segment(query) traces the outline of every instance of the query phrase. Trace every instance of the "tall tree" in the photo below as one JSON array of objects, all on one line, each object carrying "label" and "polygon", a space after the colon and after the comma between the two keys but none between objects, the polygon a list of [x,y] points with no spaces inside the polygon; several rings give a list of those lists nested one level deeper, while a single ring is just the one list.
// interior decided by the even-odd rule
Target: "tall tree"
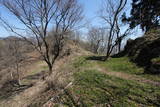
[{"label": "tall tree", "polygon": [[133,0],[131,14],[132,15],[128,18],[124,17],[124,21],[128,21],[130,25],[131,28],[133,28],[139,25],[141,26],[142,30],[146,32],[153,28],[155,28],[159,26],[160,26],[160,0]]},{"label": "tall tree", "polygon": [[102,9],[101,17],[107,25],[107,29],[109,30],[108,38],[106,42],[107,42],[107,51],[105,60],[107,60],[111,54],[114,48],[118,43],[118,42],[122,42],[120,40],[119,33],[119,29],[120,31],[118,23],[120,15],[121,15],[121,13],[125,7],[127,2],[127,0],[114,0],[116,1],[111,0],[107,0],[105,1],[104,1]]},{"label": "tall tree", "polygon": [[[8,30],[16,34],[21,37],[26,41],[34,46],[37,51],[42,55],[43,59],[47,64],[49,68],[49,73],[52,73],[52,69],[55,61],[58,57],[63,47],[64,39],[67,34],[68,30],[70,30],[74,28],[82,18],[82,9],[80,5],[78,4],[77,0],[2,0],[2,5],[8,9],[10,13],[11,13],[26,27],[22,28],[18,28],[17,26],[11,26],[8,22],[3,19],[5,18],[0,18],[3,23],[4,27]],[[47,38],[48,38],[48,32],[49,26],[53,26],[54,32],[52,35],[54,39],[54,44],[50,43],[49,42]],[[31,37],[35,40],[33,41],[27,36],[29,35],[33,35]],[[25,35],[24,35],[26,31],[28,35]]]}]

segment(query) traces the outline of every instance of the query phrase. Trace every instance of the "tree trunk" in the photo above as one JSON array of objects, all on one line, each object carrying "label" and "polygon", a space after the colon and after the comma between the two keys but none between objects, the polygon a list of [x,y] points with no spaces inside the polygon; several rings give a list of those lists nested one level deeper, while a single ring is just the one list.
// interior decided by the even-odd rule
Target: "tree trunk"
[{"label": "tree trunk", "polygon": [[107,53],[105,61],[106,59],[107,61],[110,55],[110,53]]},{"label": "tree trunk", "polygon": [[22,83],[21,85],[21,80],[22,79],[18,78],[18,85],[20,85],[21,87]]},{"label": "tree trunk", "polygon": [[118,45],[118,54],[121,50],[121,42],[119,42]]},{"label": "tree trunk", "polygon": [[16,66],[17,74],[18,78],[17,79],[18,85],[21,85],[21,80],[19,70],[19,66],[17,62]]},{"label": "tree trunk", "polygon": [[104,61],[108,60],[108,59],[110,55],[110,49],[108,49],[107,52],[106,57],[105,55]]},{"label": "tree trunk", "polygon": [[52,74],[52,70],[53,66],[50,64],[48,64],[49,70],[49,75]]},{"label": "tree trunk", "polygon": [[14,78],[13,77],[13,73],[11,68],[10,71],[10,73],[12,81]]}]

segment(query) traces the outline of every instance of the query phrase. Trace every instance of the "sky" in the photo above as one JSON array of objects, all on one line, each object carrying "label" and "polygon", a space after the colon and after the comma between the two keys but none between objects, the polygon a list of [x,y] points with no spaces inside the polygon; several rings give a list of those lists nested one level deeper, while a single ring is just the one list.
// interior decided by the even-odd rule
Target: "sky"
[{"label": "sky", "polygon": [[93,24],[91,25],[99,25],[98,14],[98,12],[100,8],[101,2],[103,0],[79,0],[80,2],[84,7],[84,12],[86,20],[90,22],[91,23]]},{"label": "sky", "polygon": [[[97,12],[99,11],[101,6],[102,6],[102,0],[78,0],[82,5],[84,9],[84,16],[85,16],[84,20],[90,24],[87,25],[91,26],[89,25],[98,26],[102,26],[102,24],[100,18],[98,16],[99,13]],[[7,10],[2,7],[0,7],[0,16],[4,17],[7,21],[12,22],[12,25],[17,25],[23,27],[19,22],[17,22],[16,18],[9,14],[8,14]],[[12,34],[8,32],[0,25],[0,37],[4,37],[9,36]],[[128,4],[126,8],[127,8],[127,14],[131,13],[130,12],[130,8],[131,6],[130,3],[131,5],[131,0],[128,0]],[[84,32],[87,30],[83,30]],[[137,36],[132,36],[135,37]]]},{"label": "sky", "polygon": [[[102,24],[102,20],[98,17],[99,15],[99,11],[103,3],[103,0],[79,0],[80,2],[84,7],[84,13],[86,17],[84,18],[93,26],[100,26],[98,27],[105,26]],[[138,37],[143,35],[142,31],[138,29],[140,28],[139,27],[135,29],[135,33],[128,38],[130,38],[134,39]],[[130,15],[131,6],[132,0],[128,0],[127,3],[126,8],[125,6],[125,11],[128,17],[129,14]]]}]

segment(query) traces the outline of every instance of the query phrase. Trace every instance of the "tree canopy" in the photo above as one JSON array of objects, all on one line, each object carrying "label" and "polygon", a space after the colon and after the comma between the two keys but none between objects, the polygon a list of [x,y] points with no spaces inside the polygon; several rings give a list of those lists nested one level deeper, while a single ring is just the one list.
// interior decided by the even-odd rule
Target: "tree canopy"
[{"label": "tree canopy", "polygon": [[131,29],[137,27],[135,26],[141,25],[139,26],[143,29],[142,30],[146,32],[153,28],[159,27],[160,25],[160,1],[158,0],[133,0],[132,4],[131,15],[130,17],[126,18],[125,17],[123,21],[125,21],[129,22],[130,26]]}]

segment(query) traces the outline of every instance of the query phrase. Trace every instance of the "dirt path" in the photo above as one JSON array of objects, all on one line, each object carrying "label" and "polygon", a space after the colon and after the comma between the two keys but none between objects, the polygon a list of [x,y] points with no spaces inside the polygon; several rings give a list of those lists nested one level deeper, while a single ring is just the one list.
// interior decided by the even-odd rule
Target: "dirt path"
[{"label": "dirt path", "polygon": [[137,81],[142,83],[146,83],[157,86],[160,86],[160,82],[158,82],[151,80],[147,79],[143,77],[132,74],[130,74],[122,72],[112,72],[108,71],[104,68],[101,67],[97,65],[95,69],[97,69],[99,71],[106,73],[108,75],[113,76],[124,79],[128,80],[132,80]]},{"label": "dirt path", "polygon": [[34,100],[37,96],[38,94],[46,90],[47,86],[48,85],[44,82],[46,81],[41,81],[37,82],[37,84],[30,88],[25,90],[25,91],[15,96],[11,99],[9,100],[5,100],[1,103],[1,107],[27,107],[28,105],[28,103],[29,105],[31,101],[35,101]]},{"label": "dirt path", "polygon": [[[48,87],[48,86],[47,82],[43,80],[39,80],[35,85],[25,90],[19,94],[16,94],[18,95],[12,97],[9,99],[4,100],[1,102],[0,103],[0,107],[27,107],[31,104],[30,103],[34,101],[34,99],[36,99],[38,95],[44,92]],[[59,68],[58,66],[60,62],[61,64],[65,61],[62,61],[65,59],[57,61],[57,63],[55,65],[54,70],[58,70]],[[36,65],[34,69],[37,68],[35,69],[39,69],[39,66],[40,68],[42,64],[37,64],[39,65]],[[31,69],[33,70],[32,67]]]},{"label": "dirt path", "polygon": [[[81,56],[78,54],[79,55],[75,54],[74,54],[69,56],[68,56],[61,59],[55,63],[52,75],[48,76],[46,80],[44,81],[45,80],[40,80],[33,86],[25,90],[19,94],[17,94],[17,95],[10,98],[11,99],[6,99],[2,101],[0,101],[0,107],[28,107],[38,96],[39,95],[45,91],[48,87],[48,85],[46,81],[48,81],[48,79],[55,79],[51,77],[54,77],[54,71],[60,71],[61,67],[65,64],[70,62],[72,60],[78,56]],[[39,66],[43,66],[43,64],[41,65],[42,64],[35,66],[35,68],[34,67],[30,69],[32,70],[35,69],[36,68],[37,70]]]}]

